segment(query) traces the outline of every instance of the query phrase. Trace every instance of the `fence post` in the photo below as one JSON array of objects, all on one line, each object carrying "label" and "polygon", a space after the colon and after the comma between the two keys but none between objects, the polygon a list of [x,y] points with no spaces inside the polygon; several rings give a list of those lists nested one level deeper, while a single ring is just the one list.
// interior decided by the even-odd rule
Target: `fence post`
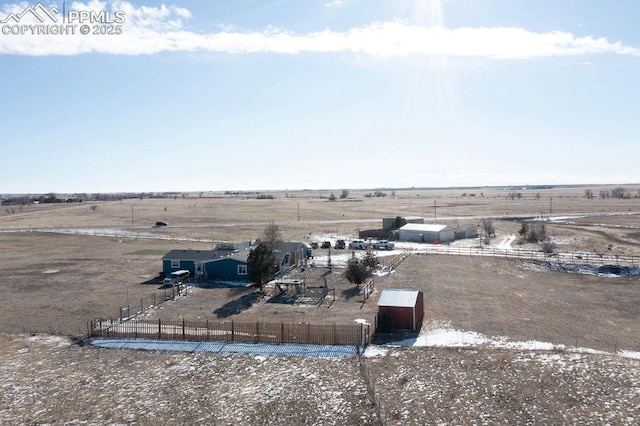
[{"label": "fence post", "polygon": [[307,343],[311,343],[310,338],[310,325],[307,321]]},{"label": "fence post", "polygon": [[123,320],[123,309],[122,307],[118,308],[120,309],[120,322],[124,321]]},{"label": "fence post", "polygon": [[233,319],[231,322],[231,341],[234,342],[235,342],[234,324],[234,323]]},{"label": "fence post", "polygon": [[161,340],[162,340],[162,331],[161,324],[161,320],[159,317],[158,322],[158,339]]},{"label": "fence post", "polygon": [[281,322],[281,336],[280,343],[284,343],[284,324],[285,323]]},{"label": "fence post", "polygon": [[206,340],[208,343],[209,339],[209,321],[207,317],[206,324],[206,329],[207,327],[206,336]]},{"label": "fence post", "polygon": [[336,325],[334,321],[333,326],[333,345],[336,345]]},{"label": "fence post", "polygon": [[260,342],[259,341],[259,323],[260,322],[256,321],[256,343]]},{"label": "fence post", "polygon": [[183,340],[186,340],[186,335],[185,324],[185,320],[183,317],[182,322],[182,336]]},{"label": "fence post", "polygon": [[145,299],[141,298],[141,309],[140,313],[143,314],[144,312],[144,300]]}]

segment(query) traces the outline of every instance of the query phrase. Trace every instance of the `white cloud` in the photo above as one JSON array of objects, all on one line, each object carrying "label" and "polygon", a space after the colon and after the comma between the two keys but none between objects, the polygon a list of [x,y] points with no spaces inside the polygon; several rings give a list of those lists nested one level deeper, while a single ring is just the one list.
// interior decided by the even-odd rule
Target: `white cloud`
[{"label": "white cloud", "polygon": [[333,0],[324,4],[324,7],[330,8],[331,7],[338,7],[342,5],[343,1],[341,0]]},{"label": "white cloud", "polygon": [[[231,26],[221,27],[214,33],[198,33],[186,30],[183,20],[191,18],[191,12],[184,8],[162,5],[158,7],[135,6],[128,2],[119,0],[104,2],[93,0],[87,3],[73,2],[70,8],[96,10],[125,11],[125,20],[122,35],[82,35],[78,33],[71,35],[0,34],[0,54],[35,55],[75,55],[85,53],[96,53],[130,55],[151,54],[167,51],[201,51],[231,53],[248,53],[261,52],[279,54],[295,54],[305,52],[328,53],[354,53],[386,58],[413,55],[493,58],[498,59],[519,59],[611,53],[615,54],[640,56],[640,49],[617,42],[611,42],[605,38],[579,37],[567,32],[557,31],[541,33],[513,27],[447,28],[440,26],[427,27],[398,20],[374,23],[342,32],[327,30],[298,34],[270,26],[261,31],[243,32]],[[5,13],[21,9],[15,5],[8,5],[3,8]]]}]

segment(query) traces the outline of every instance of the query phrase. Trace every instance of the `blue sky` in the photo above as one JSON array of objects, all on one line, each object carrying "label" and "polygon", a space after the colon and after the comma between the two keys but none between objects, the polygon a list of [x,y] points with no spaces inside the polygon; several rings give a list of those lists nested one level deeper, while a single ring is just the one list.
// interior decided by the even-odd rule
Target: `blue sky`
[{"label": "blue sky", "polygon": [[[272,1],[215,0],[166,3],[151,1],[65,2],[65,11],[125,12],[120,35],[35,35],[20,26],[35,24],[34,17],[20,12],[37,3],[0,2],[0,91],[0,113],[2,157],[0,193],[181,191],[566,184],[639,183],[637,162],[640,157],[640,3],[635,1],[401,0],[276,0]],[[60,18],[63,2],[41,2],[47,10],[55,6]]]}]

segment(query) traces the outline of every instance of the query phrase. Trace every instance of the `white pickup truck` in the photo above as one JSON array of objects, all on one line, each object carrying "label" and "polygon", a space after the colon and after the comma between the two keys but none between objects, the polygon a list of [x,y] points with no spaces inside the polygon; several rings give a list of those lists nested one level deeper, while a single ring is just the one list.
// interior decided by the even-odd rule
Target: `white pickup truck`
[{"label": "white pickup truck", "polygon": [[349,243],[349,249],[356,250],[363,250],[370,246],[371,244],[370,242],[363,240],[359,239],[353,241]]},{"label": "white pickup truck", "polygon": [[386,240],[380,240],[373,243],[373,248],[377,250],[391,250],[394,248],[394,244]]}]

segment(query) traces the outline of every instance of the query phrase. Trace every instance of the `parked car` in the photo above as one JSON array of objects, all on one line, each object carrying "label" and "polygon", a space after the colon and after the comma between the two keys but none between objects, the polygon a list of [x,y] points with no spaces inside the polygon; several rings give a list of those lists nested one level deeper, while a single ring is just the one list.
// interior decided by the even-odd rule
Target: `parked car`
[{"label": "parked car", "polygon": [[176,286],[188,282],[190,277],[190,271],[186,270],[180,270],[172,272],[168,277],[165,277],[162,284]]},{"label": "parked car", "polygon": [[394,248],[394,244],[386,240],[380,240],[373,243],[373,248],[379,250],[391,250]]},{"label": "parked car", "polygon": [[371,245],[371,243],[364,240],[358,239],[360,240],[355,240],[350,243],[349,246],[350,249],[364,250],[365,249]]},{"label": "parked car", "polygon": [[159,221],[155,223],[155,227],[164,227],[169,225],[165,222]]},{"label": "parked car", "polygon": [[339,240],[336,241],[335,246],[334,244],[335,249],[344,249],[346,248],[346,244],[344,240],[339,239]]},{"label": "parked car", "polygon": [[323,244],[322,242],[321,248],[325,249],[326,248],[331,248],[331,242],[329,241],[323,241]]},{"label": "parked car", "polygon": [[317,241],[311,241],[310,245],[312,249],[318,249],[319,245]]}]

